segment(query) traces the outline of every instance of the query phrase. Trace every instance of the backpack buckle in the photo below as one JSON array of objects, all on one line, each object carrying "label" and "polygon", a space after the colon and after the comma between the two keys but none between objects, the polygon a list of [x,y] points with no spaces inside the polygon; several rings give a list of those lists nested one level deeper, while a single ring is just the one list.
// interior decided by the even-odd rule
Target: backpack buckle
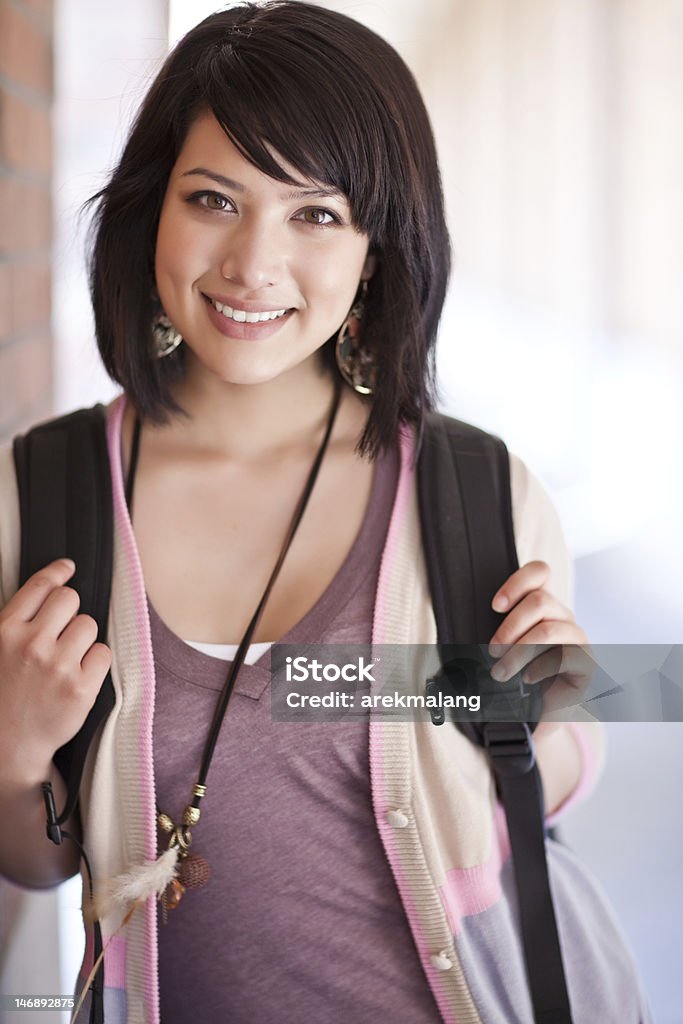
[{"label": "backpack buckle", "polygon": [[535,753],[531,727],[525,722],[488,722],[482,723],[481,730],[484,746],[488,752],[498,773],[507,777],[525,774],[535,766]]},{"label": "backpack buckle", "polygon": [[[440,684],[437,678],[431,678],[426,681],[425,689],[427,698],[434,697],[438,701],[438,696],[441,690]],[[430,716],[433,725],[439,726],[444,724],[445,720],[445,713],[443,708],[438,706],[432,707],[428,708]]]},{"label": "backpack buckle", "polygon": [[63,841],[63,837],[58,818],[52,786],[50,782],[46,782],[41,784],[47,819],[46,828],[47,837],[56,845],[60,845]]}]

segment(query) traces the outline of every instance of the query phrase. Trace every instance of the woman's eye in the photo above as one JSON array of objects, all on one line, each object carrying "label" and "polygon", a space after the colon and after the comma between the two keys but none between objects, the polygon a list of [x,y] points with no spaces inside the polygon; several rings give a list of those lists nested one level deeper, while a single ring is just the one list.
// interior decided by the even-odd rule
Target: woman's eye
[{"label": "woman's eye", "polygon": [[211,211],[218,212],[229,210],[233,207],[228,198],[222,194],[210,191],[196,193],[189,197],[189,201]]},{"label": "woman's eye", "polygon": [[222,211],[230,208],[229,200],[224,196],[218,193],[211,192],[205,193],[204,198],[206,207],[211,210]]},{"label": "woman's eye", "polygon": [[298,215],[307,223],[316,226],[326,226],[332,224],[340,224],[341,222],[337,216],[324,208],[308,208]]}]

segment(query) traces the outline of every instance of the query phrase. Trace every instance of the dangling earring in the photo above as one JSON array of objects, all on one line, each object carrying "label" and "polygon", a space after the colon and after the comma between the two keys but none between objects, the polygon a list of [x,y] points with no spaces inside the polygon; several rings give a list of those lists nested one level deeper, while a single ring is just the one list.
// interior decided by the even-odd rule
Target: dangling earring
[{"label": "dangling earring", "polygon": [[360,291],[338,334],[335,349],[337,366],[344,380],[357,392],[364,395],[372,394],[376,385],[376,368],[370,354],[362,348],[360,337],[360,329],[365,310],[365,300],[367,292],[367,280],[362,280]]},{"label": "dangling earring", "polygon": [[156,357],[160,359],[165,357],[172,353],[182,342],[183,338],[179,331],[175,328],[166,314],[162,312],[155,317],[153,324],[152,331],[155,341],[155,347]]}]

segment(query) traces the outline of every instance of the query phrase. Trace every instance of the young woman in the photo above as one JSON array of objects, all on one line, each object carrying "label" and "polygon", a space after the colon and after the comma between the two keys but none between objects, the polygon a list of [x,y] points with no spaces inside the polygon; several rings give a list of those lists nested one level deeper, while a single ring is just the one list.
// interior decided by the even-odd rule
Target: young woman
[{"label": "young woman", "polygon": [[[531,1022],[532,1013],[521,950],[507,836],[484,755],[457,730],[416,723],[273,724],[268,696],[271,643],[433,643],[435,632],[419,535],[413,455],[422,417],[433,402],[433,348],[448,276],[449,254],[438,168],[428,118],[413,79],[398,55],[371,31],[339,13],[288,1],[238,7],[213,15],[189,33],[168,57],[142,105],[118,166],[97,201],[91,279],[99,352],[122,393],[107,410],[115,524],[111,617],[106,646],[69,585],[74,565],[54,561],[18,588],[19,528],[11,449],[0,456],[0,683],[2,755],[0,869],[27,886],[50,886],[78,871],[78,851],[46,842],[40,783],[51,778],[59,805],[65,793],[52,754],[78,731],[110,666],[118,700],[90,754],[78,823],[98,887],[135,872],[193,836],[196,876],[177,879],[136,909],[104,899],[100,904],[105,945],[105,1021],[358,1022]],[[555,514],[535,478],[513,457],[510,469],[515,540],[521,568],[489,596],[504,620],[491,640],[502,677],[524,667],[532,645],[582,644],[586,638],[571,614],[569,561]],[[648,1019],[631,962],[597,890],[568,851],[550,843],[551,872],[575,1022],[638,1024]],[[536,733],[547,811],[553,815],[586,790],[601,756],[600,739],[587,726],[543,724]],[[219,731],[212,724],[227,677],[232,695]],[[284,546],[295,508],[306,505],[290,547]],[[210,736],[215,740],[204,782],[196,789]],[[81,986],[94,960],[90,928]]]}]

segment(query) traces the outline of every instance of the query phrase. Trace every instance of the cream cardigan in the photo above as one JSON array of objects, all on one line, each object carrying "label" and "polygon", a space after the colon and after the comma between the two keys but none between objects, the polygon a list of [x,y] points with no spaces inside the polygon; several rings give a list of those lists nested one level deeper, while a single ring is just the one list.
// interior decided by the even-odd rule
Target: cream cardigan
[{"label": "cream cardigan", "polygon": [[[507,836],[485,755],[454,728],[376,719],[370,722],[369,741],[372,791],[376,821],[415,940],[415,944],[444,1021],[462,1024],[489,1024],[475,1004],[457,940],[469,915],[481,913],[505,898],[498,877],[509,856]],[[114,496],[114,564],[108,637],[113,653],[112,673],[117,703],[90,752],[81,800],[85,842],[96,879],[108,878],[157,855],[151,725],[154,711],[154,667],[144,581],[125,501],[121,467],[120,434],[125,399],[121,396],[108,407],[108,440]],[[380,571],[373,626],[373,644],[431,644],[437,638],[420,539],[411,432],[402,431],[400,476]],[[157,1024],[159,1017],[157,958],[157,907],[151,898],[120,933],[113,935],[120,921],[109,917],[102,922],[105,943],[113,934],[105,957],[106,1024]],[[520,565],[536,557],[549,562],[552,572],[550,588],[566,605],[571,601],[571,567],[557,517],[543,490],[521,461],[511,456],[511,487],[516,544]],[[0,605],[4,605],[18,587],[19,521],[11,446],[0,447]],[[582,753],[585,774],[569,802],[576,800],[593,782],[592,745],[583,725],[568,724]],[[513,925],[503,941],[519,946]],[[519,983],[519,1006],[525,1001],[523,977]],[[91,955],[91,942],[87,942],[86,963]]]}]

